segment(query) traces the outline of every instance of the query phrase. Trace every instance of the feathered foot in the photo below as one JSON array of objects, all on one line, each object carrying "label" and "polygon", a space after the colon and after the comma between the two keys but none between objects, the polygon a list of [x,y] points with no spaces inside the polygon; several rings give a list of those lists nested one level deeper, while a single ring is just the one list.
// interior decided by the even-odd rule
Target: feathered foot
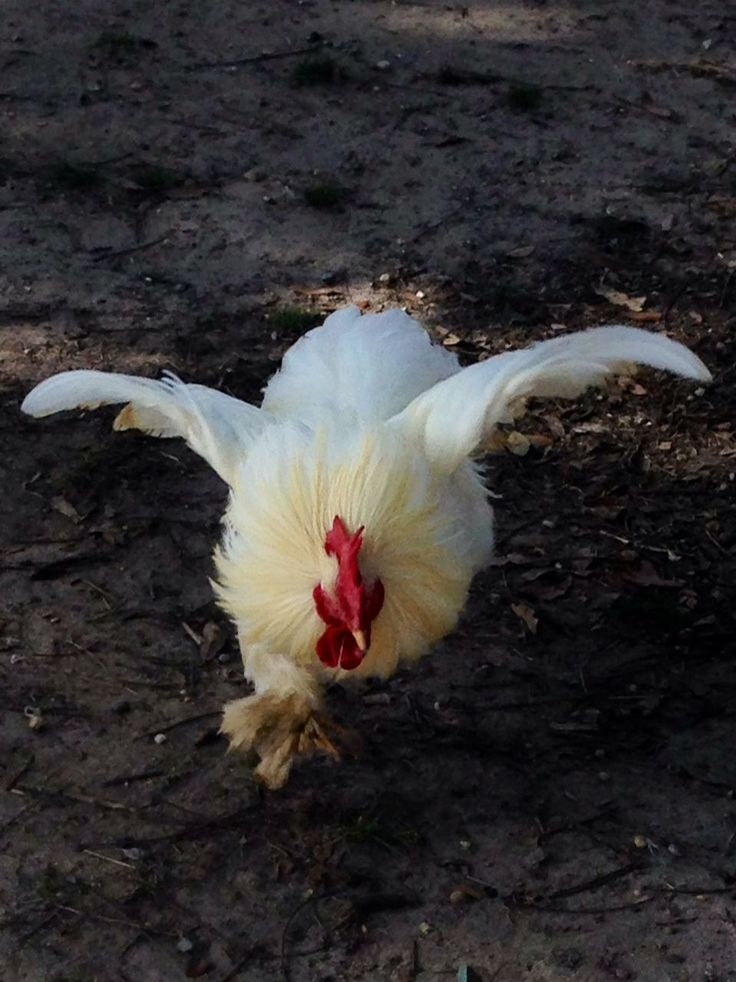
[{"label": "feathered foot", "polygon": [[316,712],[313,701],[296,693],[284,696],[268,691],[228,703],[224,708],[223,721],[220,730],[230,740],[230,749],[247,753],[254,750],[261,760],[254,773],[269,789],[277,789],[286,784],[295,756],[320,751],[339,761],[341,754],[328,734],[330,730],[341,733],[340,729]]}]

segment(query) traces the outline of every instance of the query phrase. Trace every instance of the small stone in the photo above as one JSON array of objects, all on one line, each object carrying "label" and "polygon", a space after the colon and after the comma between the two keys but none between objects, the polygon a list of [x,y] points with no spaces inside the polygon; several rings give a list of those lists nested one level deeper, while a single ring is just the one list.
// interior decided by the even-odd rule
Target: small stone
[{"label": "small stone", "polygon": [[388,71],[391,67],[391,63],[387,60],[384,59],[377,62],[375,66],[379,71]]},{"label": "small stone", "polygon": [[34,708],[26,712],[29,728],[34,731],[40,731],[44,726],[44,720],[40,710]]},{"label": "small stone", "polygon": [[266,176],[265,171],[259,167],[251,168],[243,174],[243,179],[257,183],[258,183],[264,180]]},{"label": "small stone", "polygon": [[479,886],[469,883],[463,883],[455,887],[449,894],[449,900],[452,905],[457,905],[482,900],[486,895],[484,890]]},{"label": "small stone", "polygon": [[334,271],[326,272],[320,276],[321,283],[327,286],[331,286],[344,281],[346,277],[345,270],[336,270]]},{"label": "small stone", "polygon": [[365,705],[382,705],[386,706],[391,704],[391,695],[387,692],[380,692],[376,693],[369,693],[362,698]]},{"label": "small stone", "polygon": [[185,937],[182,937],[178,942],[176,947],[179,952],[184,953],[188,953],[193,949],[194,945],[192,941]]},{"label": "small stone", "polygon": [[610,776],[608,772],[604,771],[599,771],[598,776],[599,780],[604,781],[604,782],[609,780]]},{"label": "small stone", "polygon": [[422,936],[426,936],[432,931],[431,925],[426,921],[422,921],[419,926],[419,932]]},{"label": "small stone", "polygon": [[531,445],[529,439],[523,434],[517,431],[513,431],[507,435],[506,443],[507,449],[516,456],[527,456]]},{"label": "small stone", "polygon": [[641,849],[645,848],[647,844],[647,838],[640,834],[635,835],[633,842],[636,848]]},{"label": "small stone", "polygon": [[165,743],[167,739],[166,735],[162,733],[157,733],[153,738],[154,742],[158,745]]},{"label": "small stone", "polygon": [[415,295],[417,299],[421,300],[425,298],[427,296],[426,295],[425,291],[421,290],[417,290]]},{"label": "small stone", "polygon": [[392,278],[391,273],[385,272],[378,277],[378,282],[383,284],[387,284],[391,282]]}]

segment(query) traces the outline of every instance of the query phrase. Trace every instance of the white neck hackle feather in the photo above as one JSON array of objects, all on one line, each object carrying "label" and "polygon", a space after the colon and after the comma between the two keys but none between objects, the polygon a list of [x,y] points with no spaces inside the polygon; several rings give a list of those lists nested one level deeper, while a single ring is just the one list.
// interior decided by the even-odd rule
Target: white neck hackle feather
[{"label": "white neck hackle feather", "polygon": [[[311,592],[319,582],[331,591],[337,575],[337,561],[325,553],[325,535],[338,514],[352,531],[364,525],[365,537],[359,565],[367,582],[380,578],[386,591],[385,605],[374,623],[371,646],[363,664],[350,675],[390,675],[400,658],[413,661],[453,628],[465,601],[471,577],[490,550],[490,516],[479,484],[468,470],[451,495],[447,478],[436,476],[413,444],[394,427],[379,423],[344,429],[329,419],[315,429],[284,423],[259,441],[238,473],[226,515],[224,542],[216,554],[218,581],[215,586],[220,602],[238,626],[243,644],[267,646],[315,672],[334,674],[315,660],[315,644],[325,627],[316,612]],[[474,507],[483,509],[486,531],[482,545],[467,538],[467,510]],[[467,561],[471,551],[478,553],[475,564]]]}]

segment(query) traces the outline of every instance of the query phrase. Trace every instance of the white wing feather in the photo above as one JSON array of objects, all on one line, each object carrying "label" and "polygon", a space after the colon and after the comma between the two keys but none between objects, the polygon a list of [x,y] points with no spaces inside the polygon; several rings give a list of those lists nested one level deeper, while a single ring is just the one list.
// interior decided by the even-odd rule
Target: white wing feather
[{"label": "white wing feather", "polygon": [[22,411],[34,417],[43,417],[60,411],[78,408],[94,408],[106,404],[129,403],[115,421],[115,429],[137,428],[156,437],[182,437],[192,449],[207,461],[223,480],[232,486],[239,465],[252,442],[269,420],[268,414],[246,403],[204,386],[185,384],[171,374],[159,381],[120,374],[88,370],[63,372],[42,382],[31,391],[21,406]]},{"label": "white wing feather", "polygon": [[263,408],[280,417],[312,418],[316,415],[338,414],[347,419],[378,420],[387,419],[399,412],[421,392],[458,371],[460,367],[456,357],[432,342],[427,332],[404,312],[396,309],[379,314],[362,315],[356,306],[336,311],[326,319],[323,325],[309,332],[289,349],[284,356],[281,369],[270,381],[264,393]]},{"label": "white wing feather", "polygon": [[396,423],[423,441],[427,455],[436,467],[452,472],[487,439],[496,425],[509,419],[514,403],[528,397],[573,398],[591,386],[601,384],[609,374],[625,370],[628,364],[639,363],[699,381],[710,381],[711,375],[704,363],[683,345],[667,337],[627,326],[612,326],[592,329],[538,343],[527,349],[502,354],[462,370],[414,399],[395,419]]}]

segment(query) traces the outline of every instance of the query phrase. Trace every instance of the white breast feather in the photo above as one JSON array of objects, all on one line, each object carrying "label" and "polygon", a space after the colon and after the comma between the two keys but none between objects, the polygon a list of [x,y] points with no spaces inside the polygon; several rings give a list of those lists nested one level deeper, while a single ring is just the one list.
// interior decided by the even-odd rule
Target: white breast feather
[{"label": "white breast feather", "polygon": [[[480,483],[468,473],[450,488],[446,479],[437,480],[420,455],[391,427],[361,427],[348,432],[328,422],[316,432],[289,423],[270,429],[253,448],[232,493],[223,545],[216,557],[219,599],[237,624],[243,641],[285,653],[303,665],[318,669],[314,645],[326,627],[316,614],[311,592],[319,582],[332,587],[337,571],[335,560],[326,555],[323,541],[335,515],[340,515],[351,529],[365,525],[365,540],[360,567],[367,580],[380,576],[386,591],[385,606],[374,623],[371,649],[356,674],[391,674],[399,658],[414,660],[454,627],[475,571],[479,538],[484,544],[484,555],[490,552],[490,515]],[[474,508],[483,527],[468,527],[468,512]]]}]

